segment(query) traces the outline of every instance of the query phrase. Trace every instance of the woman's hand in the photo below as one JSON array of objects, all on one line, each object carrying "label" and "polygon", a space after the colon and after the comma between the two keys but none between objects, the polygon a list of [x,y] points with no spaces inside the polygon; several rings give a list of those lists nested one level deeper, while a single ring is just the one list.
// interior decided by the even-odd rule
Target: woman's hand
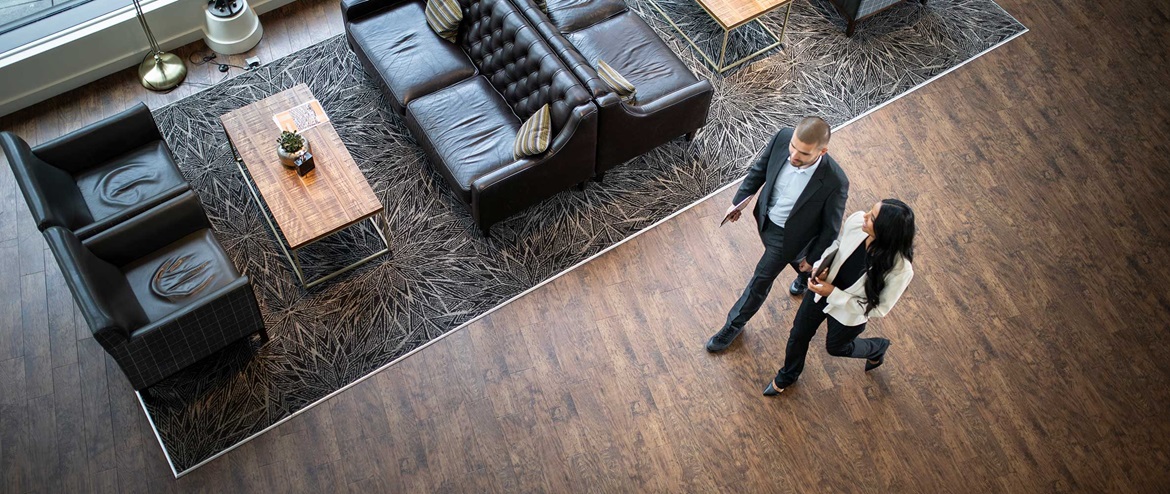
[{"label": "woman's hand", "polygon": [[835,288],[834,286],[826,281],[810,277],[808,284],[808,289],[818,295],[825,297],[832,293]]}]

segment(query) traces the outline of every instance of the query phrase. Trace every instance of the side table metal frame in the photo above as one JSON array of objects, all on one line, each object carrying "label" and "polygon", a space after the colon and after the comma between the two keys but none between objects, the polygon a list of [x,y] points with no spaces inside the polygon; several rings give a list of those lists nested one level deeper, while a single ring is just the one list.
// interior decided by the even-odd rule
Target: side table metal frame
[{"label": "side table metal frame", "polygon": [[[721,74],[749,61],[755,57],[782,45],[782,41],[786,31],[787,24],[790,14],[793,0],[786,1],[786,12],[781,34],[778,36],[762,22],[758,18],[780,7],[780,5],[761,13],[733,26],[725,26],[700,2],[696,1],[719,26],[724,30],[724,34],[719,55],[718,62],[714,60],[696,44],[655,0],[650,0],[651,5],[671,24],[714,70]],[[755,21],[772,37],[774,42],[763,48],[727,65],[724,64],[730,31]]]}]

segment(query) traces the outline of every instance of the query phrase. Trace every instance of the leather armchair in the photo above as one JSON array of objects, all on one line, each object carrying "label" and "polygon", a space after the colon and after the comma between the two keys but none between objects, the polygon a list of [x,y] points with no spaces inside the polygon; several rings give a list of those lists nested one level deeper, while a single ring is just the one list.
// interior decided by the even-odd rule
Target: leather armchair
[{"label": "leather armchair", "polygon": [[247,277],[238,272],[214,236],[198,198],[190,190],[141,215],[96,234],[83,242],[70,230],[56,226],[48,227],[43,233],[95,338],[116,361],[136,390],[145,390],[162,379],[243,337],[259,332],[263,341],[268,339],[252,288]]},{"label": "leather armchair", "polygon": [[84,239],[154,207],[189,189],[160,134],[148,108],[140,103],[129,110],[33,148],[16,135],[0,131],[0,143],[39,229],[43,231],[50,226],[64,227]]},{"label": "leather armchair", "polygon": [[[829,0],[836,9],[845,19],[847,23],[846,36],[851,37],[855,32],[856,24],[862,20],[885,10],[905,0]],[[924,5],[926,4],[926,0],[915,0]]]}]

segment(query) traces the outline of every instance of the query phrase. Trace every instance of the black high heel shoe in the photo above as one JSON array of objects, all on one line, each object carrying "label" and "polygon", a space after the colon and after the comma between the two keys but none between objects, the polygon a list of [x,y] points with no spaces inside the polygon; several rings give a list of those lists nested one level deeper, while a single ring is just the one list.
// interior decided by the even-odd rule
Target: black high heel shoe
[{"label": "black high heel shoe", "polygon": [[770,381],[768,385],[763,392],[763,396],[774,396],[778,395],[784,391],[784,388],[780,388],[778,389],[774,387],[774,381]]}]

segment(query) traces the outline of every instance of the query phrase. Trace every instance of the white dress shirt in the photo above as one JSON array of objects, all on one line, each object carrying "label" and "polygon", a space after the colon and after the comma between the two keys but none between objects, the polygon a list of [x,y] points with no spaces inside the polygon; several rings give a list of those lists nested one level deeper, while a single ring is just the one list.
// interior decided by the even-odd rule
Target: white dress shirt
[{"label": "white dress shirt", "polygon": [[802,168],[793,167],[790,158],[786,161],[776,180],[768,211],[768,217],[776,225],[783,227],[797,200],[811,179],[813,173],[817,168],[823,158],[823,154],[812,165]]}]

